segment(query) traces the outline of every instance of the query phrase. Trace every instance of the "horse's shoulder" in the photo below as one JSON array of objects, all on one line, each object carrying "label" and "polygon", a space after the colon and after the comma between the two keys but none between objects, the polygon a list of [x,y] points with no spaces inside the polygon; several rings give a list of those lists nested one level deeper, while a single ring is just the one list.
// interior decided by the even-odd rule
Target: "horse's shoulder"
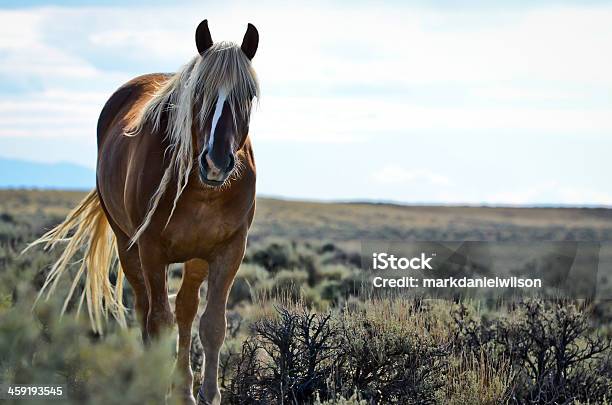
[{"label": "horse's shoulder", "polygon": [[142,75],[130,80],[117,89],[106,102],[100,114],[97,125],[97,138],[99,143],[104,133],[111,125],[124,106],[130,102],[134,102],[144,94],[150,91],[161,82],[165,81],[172,75],[161,73],[155,73]]}]

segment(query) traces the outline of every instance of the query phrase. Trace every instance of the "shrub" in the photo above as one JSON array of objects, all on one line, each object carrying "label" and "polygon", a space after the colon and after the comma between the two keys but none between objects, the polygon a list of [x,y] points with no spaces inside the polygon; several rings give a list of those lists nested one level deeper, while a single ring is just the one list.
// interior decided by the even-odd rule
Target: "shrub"
[{"label": "shrub", "polygon": [[336,313],[316,314],[304,309],[291,311],[284,308],[278,308],[278,318],[264,319],[254,324],[251,337],[244,343],[239,358],[234,362],[233,377],[225,395],[229,403],[237,404],[284,403],[312,403],[316,400],[334,401],[352,397],[357,392],[360,399],[373,403],[434,403],[436,392],[442,384],[445,351],[431,342],[403,329],[375,323],[366,317],[353,314],[346,316]]},{"label": "shrub", "polygon": [[[172,382],[173,347],[172,340],[165,338],[144,348],[136,328],[129,331],[111,330],[104,340],[89,333],[87,325],[68,314],[61,321],[59,316],[61,300],[52,300],[40,304],[35,312],[30,311],[34,292],[27,287],[20,287],[21,300],[7,309],[0,311],[0,380],[9,384],[62,384],[67,386],[68,399],[62,403],[118,404],[123,403],[162,403]],[[175,403],[176,397],[168,403]]]},{"label": "shrub", "polygon": [[518,403],[566,403],[574,401],[591,402],[604,402],[612,390],[612,369],[610,365],[610,340],[597,333],[590,325],[587,311],[572,303],[535,300],[530,300],[520,304],[506,316],[490,322],[481,322],[471,317],[465,307],[460,307],[454,316],[458,327],[456,350],[473,350],[480,346],[487,346],[494,354],[508,358],[516,376],[511,401]]},{"label": "shrub", "polygon": [[273,292],[277,294],[284,294],[296,298],[300,296],[300,288],[307,283],[308,276],[307,272],[302,270],[283,270],[278,273],[274,279]]},{"label": "shrub", "polygon": [[269,278],[269,274],[265,269],[258,265],[254,264],[242,264],[237,274],[228,299],[228,305],[232,307],[237,304],[244,301],[248,302],[252,302],[253,295],[254,291],[252,289],[266,282]]},{"label": "shrub", "polygon": [[359,392],[362,398],[374,403],[398,403],[402,404],[415,403],[435,403],[436,392],[443,384],[442,378],[445,362],[446,351],[416,331],[409,331],[392,323],[374,321],[366,316],[357,316],[352,314],[343,316],[339,345],[341,349],[336,366],[335,385],[343,396],[349,396],[354,392]]},{"label": "shrub", "polygon": [[228,389],[226,399],[229,403],[236,404],[259,403],[300,403],[313,402],[316,393],[326,395],[326,380],[332,370],[333,356],[336,349],[333,337],[334,331],[330,324],[330,314],[324,315],[314,314],[306,311],[300,312],[292,312],[283,308],[278,308],[279,317],[275,319],[264,319],[254,324],[253,329],[254,336],[244,343],[239,361],[235,363],[234,377]]},{"label": "shrub", "polygon": [[295,245],[290,243],[273,242],[262,248],[258,249],[252,249],[255,251],[249,253],[245,258],[245,262],[258,264],[270,272],[275,273],[281,269],[289,269],[294,267],[297,263],[295,252]]}]

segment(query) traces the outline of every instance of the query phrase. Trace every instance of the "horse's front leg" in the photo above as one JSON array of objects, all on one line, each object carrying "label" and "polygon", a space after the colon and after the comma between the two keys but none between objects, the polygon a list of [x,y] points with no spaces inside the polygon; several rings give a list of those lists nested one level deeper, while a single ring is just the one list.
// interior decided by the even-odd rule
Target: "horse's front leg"
[{"label": "horse's front leg", "polygon": [[182,281],[177,297],[175,305],[175,311],[178,328],[178,353],[176,367],[176,371],[181,374],[181,384],[176,390],[186,403],[191,404],[195,404],[195,399],[193,396],[193,374],[190,363],[191,331],[193,321],[197,313],[200,300],[200,287],[208,274],[208,264],[204,260],[198,259],[194,259],[184,263]]},{"label": "horse's front leg", "polygon": [[205,311],[201,318],[199,331],[204,351],[204,369],[202,384],[198,393],[198,404],[216,405],[220,404],[221,398],[218,382],[219,353],[225,337],[226,327],[226,306],[229,292],[234,280],[235,275],[244,256],[247,231],[246,226],[243,231],[236,234],[230,242],[226,245],[211,258],[209,268],[207,302]]}]

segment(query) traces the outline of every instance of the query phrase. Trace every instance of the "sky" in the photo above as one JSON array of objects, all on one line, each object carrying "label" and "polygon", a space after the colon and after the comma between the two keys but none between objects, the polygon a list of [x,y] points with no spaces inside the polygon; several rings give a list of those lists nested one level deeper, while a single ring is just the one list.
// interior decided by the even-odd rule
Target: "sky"
[{"label": "sky", "polygon": [[248,21],[258,26],[261,44],[253,61],[263,93],[252,116],[250,136],[254,143],[258,174],[258,191],[261,195],[320,200],[370,200],[446,204],[515,204],[612,205],[610,182],[612,138],[612,2],[522,1],[304,2],[171,2],[53,1],[3,1],[0,6],[0,157],[45,162],[68,162],[94,168],[96,161],[96,120],[105,101],[120,84],[143,73],[175,71],[197,53],[194,41],[195,26],[206,17],[214,40],[241,41]]}]

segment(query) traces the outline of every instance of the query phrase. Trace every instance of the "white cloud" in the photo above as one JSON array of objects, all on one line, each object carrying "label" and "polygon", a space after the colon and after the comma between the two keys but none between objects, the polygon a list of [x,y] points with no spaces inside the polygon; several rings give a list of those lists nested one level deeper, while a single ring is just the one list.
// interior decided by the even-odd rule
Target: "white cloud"
[{"label": "white cloud", "polygon": [[[284,141],[319,143],[355,155],[371,147],[394,146],[400,135],[435,136],[439,145],[457,144],[456,138],[471,132],[544,136],[552,152],[560,146],[557,135],[563,134],[569,145],[587,134],[605,137],[612,133],[612,102],[608,96],[612,91],[612,53],[607,52],[612,39],[612,6],[590,5],[532,7],[499,11],[489,8],[463,10],[366,3],[352,4],[243,3],[239,5],[116,7],[90,8],[32,8],[14,11],[0,10],[0,89],[8,89],[0,94],[0,137],[77,137],[94,140],[96,120],[105,100],[124,81],[135,75],[179,67],[195,54],[193,30],[201,18],[208,18],[214,40],[241,40],[247,22],[256,23],[262,39],[254,64],[261,81],[263,95],[259,109],[253,113],[251,129],[254,138],[271,142]],[[460,189],[441,174],[405,168],[400,162],[376,170],[373,162],[365,170],[378,185],[419,183],[439,186],[431,199],[476,202],[591,201],[610,203],[609,195],[576,187],[541,188],[536,177],[522,189],[493,193],[493,186],[474,179],[474,190]],[[464,144],[454,153],[468,155],[478,167],[478,143]],[[454,173],[451,164],[441,161],[436,169],[444,173]],[[600,162],[600,173],[608,169],[609,162]],[[537,161],[524,163],[537,172]],[[506,156],[497,166],[509,164]],[[494,162],[486,171],[497,170]]]},{"label": "white cloud", "polygon": [[6,77],[45,79],[61,77],[65,79],[85,78],[90,80],[100,73],[95,68],[83,61],[80,57],[62,50],[60,46],[54,46],[46,43],[42,26],[45,21],[45,13],[37,10],[27,11],[4,11],[0,12],[0,50],[3,54],[0,58],[0,73]]},{"label": "white cloud", "polygon": [[593,131],[612,131],[612,107],[603,109],[563,108],[532,108],[516,106],[501,107],[495,106],[475,108],[460,105],[453,107],[422,106],[412,102],[393,100],[339,97],[284,97],[264,95],[259,109],[253,113],[252,132],[262,139],[313,140],[324,142],[336,141],[343,142],[353,141],[358,142],[375,139],[379,141],[387,134],[420,131],[438,131],[450,134],[460,131],[488,131],[505,130],[533,131],[543,134],[579,133]]},{"label": "white cloud", "polygon": [[450,183],[448,178],[425,169],[407,169],[396,166],[386,166],[374,172],[370,175],[370,179],[378,183],[386,185],[425,182],[435,185],[447,185]]},{"label": "white cloud", "polygon": [[156,29],[144,30],[137,31],[121,29],[119,30],[110,30],[94,33],[88,38],[92,46],[120,51],[137,52],[143,57],[170,58],[175,57],[180,65],[178,57],[183,57],[192,53],[194,45],[184,40],[186,32],[180,32]]},{"label": "white cloud", "polygon": [[[578,102],[567,106],[580,86],[594,83],[612,92],[612,54],[606,51],[612,39],[612,7],[552,7],[500,13],[494,10],[460,12],[398,6],[362,5],[356,7],[320,5],[315,8],[304,5],[213,8],[206,11],[214,38],[239,40],[247,20],[260,25],[261,47],[254,62],[262,82],[263,93],[262,108],[254,117],[253,130],[264,139],[334,142],[363,141],[374,134],[418,130],[437,130],[451,133],[458,130],[526,130],[542,132],[612,131],[612,105],[582,92]],[[97,69],[74,49],[57,40],[50,42],[45,35],[49,27],[76,23],[91,48],[139,58],[146,64],[147,58],[165,59],[170,66],[179,66],[195,53],[192,30],[200,13],[195,7],[141,9],[127,8],[53,8],[0,12],[0,50],[5,52],[0,74],[23,80],[37,80],[57,86],[59,80],[82,80],[80,91],[87,92],[89,85],[105,80],[108,96],[128,75]],[[402,97],[375,96],[359,90],[369,86],[403,89]],[[92,111],[85,115],[97,115],[100,106],[91,104]],[[468,100],[452,98],[457,93],[467,94]],[[559,86],[535,86],[531,83],[555,83]],[[506,105],[510,101],[524,101],[525,105]],[[309,89],[310,96],[300,95],[300,89]],[[119,66],[114,69],[129,71],[131,66]],[[528,101],[543,103],[535,108]]]},{"label": "white cloud", "polygon": [[39,13],[30,11],[0,11],[0,48],[7,49],[21,50],[41,40],[37,28],[41,20],[41,16]]},{"label": "white cloud", "polygon": [[61,137],[95,137],[95,128],[99,112],[108,96],[104,93],[90,92],[72,92],[59,89],[51,89],[30,94],[26,97],[13,96],[9,97],[5,96],[0,97],[0,137],[28,136]]},{"label": "white cloud", "polygon": [[563,184],[556,181],[548,181],[521,188],[504,191],[487,196],[484,200],[490,203],[522,205],[529,204],[550,204],[554,203],[572,205],[595,205],[612,206],[612,193],[592,189],[585,187]]}]

